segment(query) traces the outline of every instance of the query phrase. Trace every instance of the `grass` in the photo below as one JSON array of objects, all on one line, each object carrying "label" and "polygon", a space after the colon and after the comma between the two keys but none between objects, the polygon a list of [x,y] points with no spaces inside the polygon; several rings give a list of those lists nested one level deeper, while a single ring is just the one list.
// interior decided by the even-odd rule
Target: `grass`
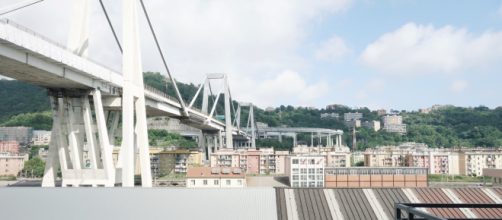
[{"label": "grass", "polygon": [[[430,174],[429,177],[429,181],[432,182],[483,182],[483,177],[466,176],[462,175],[448,175],[434,174]],[[490,181],[488,180],[490,179],[486,178],[487,181]]]}]

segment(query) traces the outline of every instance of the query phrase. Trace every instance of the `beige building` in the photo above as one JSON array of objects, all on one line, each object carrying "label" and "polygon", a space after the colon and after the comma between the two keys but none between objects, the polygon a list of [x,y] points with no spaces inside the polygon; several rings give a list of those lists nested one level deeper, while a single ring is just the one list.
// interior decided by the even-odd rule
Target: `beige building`
[{"label": "beige building", "polygon": [[186,183],[186,187],[189,188],[241,188],[246,187],[246,180],[245,173],[239,168],[235,167],[221,168],[199,167],[191,167],[187,169]]},{"label": "beige building", "polygon": [[284,174],[285,172],[286,157],[289,155],[289,151],[276,151],[272,148],[263,148],[258,150],[250,149],[240,149],[236,150],[228,149],[221,149],[211,154],[210,159],[210,167],[240,167],[245,173],[252,174]]},{"label": "beige building", "polygon": [[476,176],[483,176],[483,169],[487,168],[492,169],[502,169],[502,150],[482,149],[473,149],[471,150],[466,150],[459,153],[459,167],[461,175]]},{"label": "beige building", "polygon": [[29,155],[28,154],[20,155],[14,155],[6,153],[0,153],[0,176],[17,176],[22,170],[24,166],[24,163],[29,159]]},{"label": "beige building", "polygon": [[51,138],[51,131],[38,130],[34,130],[33,133],[32,140],[32,144],[36,146],[49,145]]},{"label": "beige building", "polygon": [[403,124],[402,116],[396,115],[387,115],[383,117],[383,130],[394,133],[400,133],[402,134],[407,132],[406,124]]}]

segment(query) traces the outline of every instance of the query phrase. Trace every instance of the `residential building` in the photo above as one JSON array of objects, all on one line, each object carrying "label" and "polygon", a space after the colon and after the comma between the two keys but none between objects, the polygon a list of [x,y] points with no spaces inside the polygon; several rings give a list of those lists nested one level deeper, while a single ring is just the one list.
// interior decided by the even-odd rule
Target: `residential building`
[{"label": "residential building", "polygon": [[5,153],[0,153],[0,176],[17,176],[22,170],[24,166],[25,160],[26,162],[29,158],[29,154],[20,155]]},{"label": "residential building", "polygon": [[373,130],[374,131],[379,131],[381,129],[380,122],[381,121],[372,120],[374,121],[366,121],[362,123],[362,126]]},{"label": "residential building", "polygon": [[384,125],[383,129],[388,132],[396,133],[400,133],[402,134],[406,133],[406,124],[403,124],[402,117],[403,116],[397,115],[387,115],[383,117],[383,125]]},{"label": "residential building", "polygon": [[187,167],[192,166],[197,166],[202,164],[202,153],[197,151],[193,151],[184,149],[179,149],[177,150],[163,151],[153,154],[158,156],[159,162],[159,175],[162,176],[170,174],[182,174],[187,172]]},{"label": "residential building", "polygon": [[191,167],[187,169],[186,182],[186,187],[189,188],[241,188],[246,187],[246,181],[245,174],[240,168],[236,167],[219,168],[201,167]]},{"label": "residential building", "polygon": [[20,150],[20,146],[18,142],[16,141],[0,141],[0,153],[7,153],[14,154],[18,154]]},{"label": "residential building", "polygon": [[363,114],[362,113],[354,112],[350,112],[348,113],[344,113],[344,120],[347,121],[360,120],[363,116]]},{"label": "residential building", "polygon": [[467,149],[469,150],[464,150],[459,153],[459,167],[461,175],[474,176],[483,176],[483,169],[487,168],[490,169],[502,169],[502,151],[493,149]]},{"label": "residential building", "polygon": [[32,138],[33,130],[31,127],[0,127],[0,140],[5,141],[17,141],[20,145],[25,146],[30,144]]},{"label": "residential building", "polygon": [[324,187],[324,170],[326,161],[325,156],[315,156],[304,155],[300,156],[292,156],[287,158],[287,166],[286,170],[290,180],[290,187],[304,187],[302,188],[310,187],[308,188],[317,187]]},{"label": "residential building", "polygon": [[353,127],[357,128],[361,127],[361,120],[357,120],[359,119],[355,120],[345,121],[345,125],[350,128],[355,128]]},{"label": "residential building", "polygon": [[33,133],[31,141],[32,145],[39,146],[45,145],[49,145],[49,144],[51,140],[51,131],[38,130],[34,130]]},{"label": "residential building", "polygon": [[349,152],[338,152],[335,151],[331,152],[326,152],[326,167],[350,167],[351,165],[351,153]]},{"label": "residential building", "polygon": [[320,118],[339,118],[339,114],[337,113],[321,113]]},{"label": "residential building", "polygon": [[242,169],[242,171],[248,174],[285,174],[285,159],[290,153],[286,151],[276,151],[272,148],[262,148],[257,150],[253,149],[240,149],[236,150],[228,149],[222,149],[215,152],[210,155],[210,167],[238,167]]}]

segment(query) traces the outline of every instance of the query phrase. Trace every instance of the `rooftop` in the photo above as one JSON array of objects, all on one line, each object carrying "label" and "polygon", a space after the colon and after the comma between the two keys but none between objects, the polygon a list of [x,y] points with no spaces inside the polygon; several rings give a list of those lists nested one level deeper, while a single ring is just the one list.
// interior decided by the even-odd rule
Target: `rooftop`
[{"label": "rooftop", "polygon": [[189,167],[187,170],[187,178],[245,178],[245,172],[244,172],[239,168],[220,168],[200,167]]}]

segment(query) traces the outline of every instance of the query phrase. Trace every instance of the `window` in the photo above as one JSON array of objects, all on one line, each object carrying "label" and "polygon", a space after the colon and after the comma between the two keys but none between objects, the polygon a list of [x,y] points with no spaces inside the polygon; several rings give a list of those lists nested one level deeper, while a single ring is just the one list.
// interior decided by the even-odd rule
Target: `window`
[{"label": "window", "polygon": [[299,160],[297,159],[293,159],[292,162],[292,164],[298,164],[299,162]]},{"label": "window", "polygon": [[203,180],[203,185],[207,185],[208,183],[208,181],[207,180]]},{"label": "window", "polygon": [[315,180],[315,175],[309,175],[308,178],[310,180]]},{"label": "window", "polygon": [[323,187],[323,182],[318,182],[317,185],[317,187]]},{"label": "window", "polygon": [[301,185],[301,187],[307,187],[307,183],[306,182],[302,182]]},{"label": "window", "polygon": [[293,175],[292,179],[294,180],[298,180],[299,178],[299,176],[297,175]]},{"label": "window", "polygon": [[226,185],[230,185],[231,184],[231,180],[226,180]]},{"label": "window", "polygon": [[191,185],[195,185],[195,180],[191,180]]},{"label": "window", "polygon": [[313,168],[309,168],[308,170],[309,174],[314,174],[315,173],[315,169]]},{"label": "window", "polygon": [[242,180],[237,180],[237,184],[240,185],[242,185]]},{"label": "window", "polygon": [[297,182],[293,182],[293,185],[291,186],[295,187],[299,187],[299,183]]},{"label": "window", "polygon": [[309,182],[309,187],[315,187],[315,182]]},{"label": "window", "polygon": [[219,180],[214,180],[214,185],[219,185]]},{"label": "window", "polygon": [[315,164],[315,159],[311,159],[310,161],[309,159],[309,164]]},{"label": "window", "polygon": [[307,173],[307,169],[305,168],[301,168],[300,172],[301,170],[301,174],[306,174]]},{"label": "window", "polygon": [[293,168],[292,171],[293,174],[298,174],[299,173],[299,169],[297,168]]},{"label": "window", "polygon": [[301,175],[301,180],[307,180],[307,175]]}]

